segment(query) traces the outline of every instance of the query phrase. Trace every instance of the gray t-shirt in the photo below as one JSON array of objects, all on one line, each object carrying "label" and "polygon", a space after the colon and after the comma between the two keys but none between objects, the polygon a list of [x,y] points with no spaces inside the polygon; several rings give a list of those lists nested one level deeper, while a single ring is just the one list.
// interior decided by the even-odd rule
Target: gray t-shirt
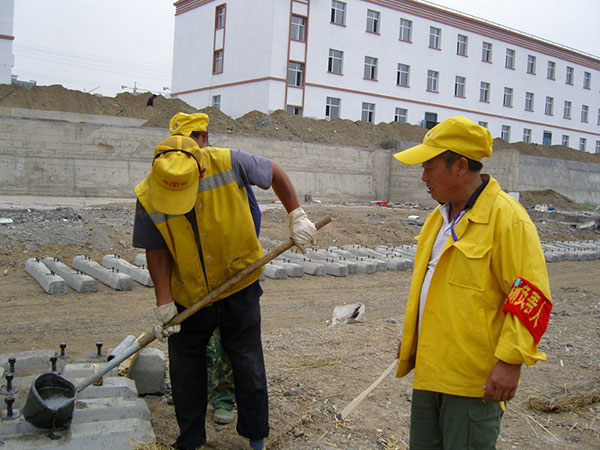
[{"label": "gray t-shirt", "polygon": [[[232,170],[239,187],[255,185],[263,189],[268,189],[271,185],[273,172],[270,160],[264,157],[255,155],[236,149],[231,149],[231,158]],[[133,247],[147,249],[162,249],[168,248],[162,236],[139,201],[137,201],[133,233]],[[249,188],[248,195],[251,211],[257,232],[260,226],[260,212],[253,193]],[[199,250],[201,250],[195,216],[191,210],[186,216],[192,225],[196,238]]]}]

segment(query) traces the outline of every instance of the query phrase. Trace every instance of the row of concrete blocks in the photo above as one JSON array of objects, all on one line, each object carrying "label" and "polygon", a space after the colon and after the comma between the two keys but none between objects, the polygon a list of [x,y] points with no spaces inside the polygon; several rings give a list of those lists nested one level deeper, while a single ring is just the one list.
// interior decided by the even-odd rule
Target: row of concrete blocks
[{"label": "row of concrete blocks", "polygon": [[[102,385],[88,387],[77,394],[72,423],[68,429],[54,432],[61,438],[54,441],[48,438],[48,430],[39,429],[25,421],[20,413],[26,401],[28,388],[38,376],[33,373],[42,373],[49,370],[49,358],[56,353],[51,350],[39,350],[0,356],[0,373],[9,369],[8,358],[16,358],[13,386],[19,392],[7,394],[5,384],[0,391],[1,407],[5,416],[4,398],[10,395],[16,399],[13,405],[13,419],[3,418],[0,422],[0,443],[13,450],[36,449],[90,450],[111,448],[120,449],[130,448],[133,441],[146,442],[155,441],[155,436],[151,425],[149,407],[138,395],[161,393],[165,392],[166,366],[164,354],[156,348],[145,348],[140,353],[128,377],[117,377],[115,369],[103,377]],[[95,364],[89,361],[75,362],[59,359],[57,370],[62,376],[76,385],[93,373]]]},{"label": "row of concrete blocks", "polygon": [[307,250],[305,254],[300,254],[289,251],[282,254],[266,265],[262,276],[274,279],[284,279],[290,277],[300,277],[306,274],[316,276],[323,276],[327,275],[342,277],[358,273],[371,274],[382,271],[393,270],[410,270],[413,266],[417,246],[378,246],[375,250],[358,245],[347,245],[340,248],[335,246],[325,249]]},{"label": "row of concrete blocks", "polygon": [[566,241],[546,242],[541,244],[544,252],[545,258],[547,262],[566,261],[583,261],[600,259],[600,240],[590,240],[586,241]]},{"label": "row of concrete blocks", "polygon": [[29,258],[26,262],[25,269],[40,285],[48,294],[67,294],[67,286],[81,293],[98,292],[98,287],[97,280],[98,280],[116,290],[128,291],[133,289],[134,281],[146,286],[153,286],[149,271],[143,266],[134,265],[116,255],[104,255],[101,264],[86,256],[81,255],[73,257],[72,268],[62,262],[57,258]]}]

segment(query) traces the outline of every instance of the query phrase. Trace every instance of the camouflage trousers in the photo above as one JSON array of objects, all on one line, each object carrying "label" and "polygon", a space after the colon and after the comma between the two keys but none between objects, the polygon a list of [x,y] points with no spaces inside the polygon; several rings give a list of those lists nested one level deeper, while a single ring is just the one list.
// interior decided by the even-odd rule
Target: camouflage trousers
[{"label": "camouflage trousers", "polygon": [[215,408],[223,408],[228,410],[232,410],[235,402],[235,396],[232,367],[228,356],[222,347],[219,329],[217,327],[210,339],[206,349],[207,363],[207,378],[208,398]]}]

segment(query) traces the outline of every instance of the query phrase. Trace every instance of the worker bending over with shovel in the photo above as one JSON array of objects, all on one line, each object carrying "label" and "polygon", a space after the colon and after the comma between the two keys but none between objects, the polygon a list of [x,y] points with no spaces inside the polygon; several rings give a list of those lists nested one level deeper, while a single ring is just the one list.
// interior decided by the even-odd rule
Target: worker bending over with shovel
[{"label": "worker bending over with shovel", "polygon": [[[194,449],[206,443],[205,419],[207,403],[206,346],[214,330],[220,328],[221,342],[231,361],[238,409],[237,432],[248,438],[252,449],[262,449],[269,431],[267,386],[261,338],[259,270],[231,286],[215,303],[198,311],[179,325],[164,328],[177,314],[196,302],[244,268],[262,257],[264,253],[255,231],[245,186],[256,185],[263,189],[272,188],[288,213],[286,221],[291,239],[301,251],[315,240],[316,229],[300,206],[294,187],[280,165],[265,158],[230,149],[206,147],[201,150],[192,138],[175,134],[156,146],[151,173],[135,188],[137,199],[133,246],[146,249],[148,268],[155,286],[157,306],[154,311],[159,323],[155,328],[156,337],[163,341],[168,337],[170,372],[173,398],[180,434],[172,446],[177,449]],[[193,114],[192,123],[184,122],[178,126],[189,126],[196,130],[206,129],[207,118]]]},{"label": "worker bending over with shovel", "polygon": [[410,449],[495,449],[505,403],[514,397],[519,381],[522,364],[531,365],[547,356],[538,350],[538,344],[548,324],[552,305],[545,259],[535,226],[522,206],[502,190],[495,178],[480,173],[482,158],[492,156],[492,138],[489,131],[463,116],[456,116],[443,121],[427,133],[422,144],[393,155],[403,164],[422,164],[422,181],[426,183],[428,193],[440,204],[427,218],[420,232],[401,343],[398,348],[399,360],[397,376],[402,377],[415,368],[411,406]]}]

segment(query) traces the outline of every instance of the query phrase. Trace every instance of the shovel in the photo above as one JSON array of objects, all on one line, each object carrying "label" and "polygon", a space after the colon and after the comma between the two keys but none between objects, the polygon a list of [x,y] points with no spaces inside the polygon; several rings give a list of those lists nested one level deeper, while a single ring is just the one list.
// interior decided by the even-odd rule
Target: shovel
[{"label": "shovel", "polygon": [[[42,374],[33,381],[32,385],[22,412],[25,420],[36,427],[51,430],[50,437],[56,436],[52,431],[67,428],[72,419],[76,395],[128,358],[156,339],[153,330],[143,333],[128,347],[104,365],[97,371],[76,386],[66,379],[55,373],[50,372]],[[173,318],[165,327],[169,327],[180,323],[201,309],[215,302],[218,297],[239,281],[248,276],[293,246],[293,239],[289,239],[279,245],[269,253],[240,271],[192,305]],[[326,217],[315,223],[316,228],[320,229],[331,221],[331,217]]]}]

